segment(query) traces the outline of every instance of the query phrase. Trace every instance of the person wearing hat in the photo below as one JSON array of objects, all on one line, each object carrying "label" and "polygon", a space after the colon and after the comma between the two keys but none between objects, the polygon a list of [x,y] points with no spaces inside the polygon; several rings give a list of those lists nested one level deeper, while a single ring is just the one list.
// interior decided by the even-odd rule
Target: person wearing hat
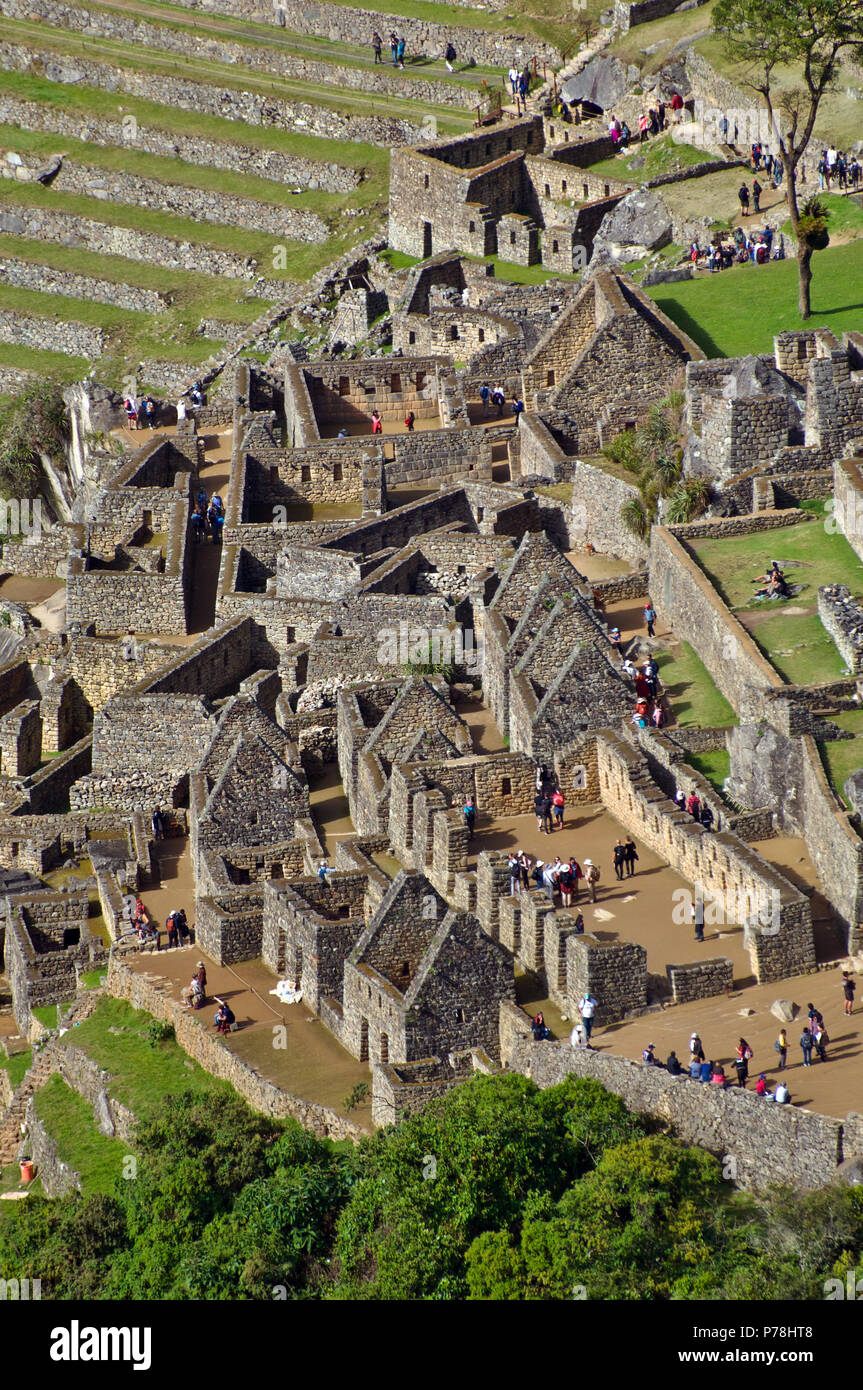
[{"label": "person wearing hat", "polygon": [[599,880],[600,874],[599,868],[589,858],[584,860],[585,879],[591,893],[591,900],[596,903],[597,885]]},{"label": "person wearing hat", "polygon": [[655,1055],[655,1044],[649,1044],[643,1051],[643,1064],[651,1066],[659,1066],[661,1065]]},{"label": "person wearing hat", "polygon": [[585,1046],[589,1048],[594,1016],[598,1002],[588,989],[580,1000],[577,1006],[583,1022],[586,1040]]},{"label": "person wearing hat", "polygon": [[756,1083],[755,1091],[757,1095],[763,1097],[769,1094],[767,1085],[766,1076],[764,1073],[760,1073]]}]

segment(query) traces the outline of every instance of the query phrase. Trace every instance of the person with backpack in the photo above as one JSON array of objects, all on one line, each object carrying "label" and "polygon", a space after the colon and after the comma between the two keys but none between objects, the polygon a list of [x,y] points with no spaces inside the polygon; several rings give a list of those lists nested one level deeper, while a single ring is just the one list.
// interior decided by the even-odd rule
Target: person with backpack
[{"label": "person with backpack", "polygon": [[813,1038],[807,1026],[804,1026],[799,1042],[803,1056],[803,1066],[807,1068],[811,1066],[811,1056],[813,1044]]},{"label": "person with backpack", "polygon": [[563,908],[566,909],[570,907],[572,903],[572,892],[574,884],[574,878],[571,863],[566,862],[561,865],[558,875],[558,885],[561,896],[561,903]]},{"label": "person with backpack", "polygon": [[850,1016],[853,1012],[854,997],[856,988],[856,984],[852,979],[848,971],[842,971],[842,985],[844,997],[844,1012],[846,1016]]},{"label": "person with backpack", "polygon": [[585,876],[586,882],[590,890],[592,903],[597,901],[597,887],[600,876],[600,870],[591,859],[585,859],[584,866],[586,871]]},{"label": "person with backpack", "polygon": [[414,411],[408,410],[405,417],[404,422],[407,432],[414,432],[415,416]]},{"label": "person with backpack", "polygon": [[137,430],[138,426],[138,416],[137,407],[132,397],[130,396],[125,399],[124,408],[127,419],[127,426],[130,430]]},{"label": "person with backpack", "polygon": [[826,1045],[830,1041],[822,1020],[822,1022],[816,1024],[813,1030],[814,1043],[819,1055],[821,1062],[827,1062]]},{"label": "person with backpack", "polygon": [[558,829],[562,829],[565,805],[565,799],[562,790],[558,787],[554,792],[551,799],[552,811],[555,823]]},{"label": "person with backpack", "polygon": [[736,1056],[734,1060],[734,1064],[737,1072],[739,1087],[744,1088],[748,1079],[748,1064],[753,1056],[753,1052],[750,1046],[745,1039],[741,1037],[738,1044]]},{"label": "person with backpack", "polygon": [[744,181],[741,185],[738,191],[738,197],[741,208],[741,214],[744,218],[749,215],[749,211],[750,195],[748,187]]},{"label": "person with backpack", "polygon": [[551,833],[550,818],[551,803],[550,799],[544,790],[539,790],[534,798],[535,812],[537,817],[538,829],[540,833]]},{"label": "person with backpack", "polygon": [[774,1049],[779,1056],[778,1070],[785,1070],[786,1065],[788,1044],[786,1028],[782,1027],[774,1044]]},{"label": "person with backpack", "polygon": [[178,945],[183,946],[191,942],[191,930],[187,921],[185,910],[181,908],[175,911],[174,916],[178,939]]},{"label": "person with backpack", "polygon": [[490,405],[492,393],[491,389],[487,383],[483,383],[480,389],[479,393],[483,406],[484,414],[488,415],[490,412]]},{"label": "person with backpack", "polygon": [[701,801],[694,789],[687,799],[686,806],[686,810],[695,821],[700,821]]},{"label": "person with backpack", "polygon": [[760,197],[763,191],[762,187],[756,177],[752,184],[752,196],[754,212],[760,215]]},{"label": "person with backpack", "polygon": [[173,911],[168,914],[165,924],[167,935],[167,949],[178,948],[178,933],[176,921],[176,913]]},{"label": "person with backpack", "polygon": [[476,819],[476,809],[472,798],[468,797],[467,801],[463,808],[463,814],[468,833],[468,840],[473,841]]},{"label": "person with backpack", "polygon": [[585,1046],[589,1048],[595,1014],[598,1002],[588,989],[579,1001],[577,1006],[583,1023],[586,1041]]}]

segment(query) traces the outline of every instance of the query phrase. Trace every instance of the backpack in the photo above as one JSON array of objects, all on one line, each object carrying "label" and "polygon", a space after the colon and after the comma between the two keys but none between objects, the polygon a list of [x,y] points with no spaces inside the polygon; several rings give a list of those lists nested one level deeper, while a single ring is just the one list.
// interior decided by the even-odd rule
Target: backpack
[{"label": "backpack", "polygon": [[781,1053],[783,1049],[782,1048],[779,1041],[777,1039],[774,1043],[774,1049],[777,1053]]},{"label": "backpack", "polygon": [[590,882],[597,883],[600,877],[600,870],[594,863],[591,868],[588,874],[588,879]]}]

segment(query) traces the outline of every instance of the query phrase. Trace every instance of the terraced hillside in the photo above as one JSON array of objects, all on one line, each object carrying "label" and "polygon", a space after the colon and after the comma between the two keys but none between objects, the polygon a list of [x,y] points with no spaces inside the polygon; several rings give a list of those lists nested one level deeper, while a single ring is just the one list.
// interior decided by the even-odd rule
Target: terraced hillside
[{"label": "terraced hillside", "polygon": [[[190,371],[329,263],[384,228],[391,145],[471,128],[477,106],[502,89],[503,70],[488,62],[459,62],[451,75],[435,45],[436,25],[421,57],[408,53],[405,69],[375,63],[370,45],[293,32],[259,14],[199,13],[181,5],[115,0],[89,8],[40,0],[4,0],[0,6],[0,169],[0,369],[49,372],[71,381],[98,361],[100,379],[124,380],[138,369],[139,388],[167,389],[170,364]],[[492,12],[463,9],[460,22],[489,29],[490,54],[513,23]],[[59,172],[39,183],[37,176],[53,166],[62,155]]]}]

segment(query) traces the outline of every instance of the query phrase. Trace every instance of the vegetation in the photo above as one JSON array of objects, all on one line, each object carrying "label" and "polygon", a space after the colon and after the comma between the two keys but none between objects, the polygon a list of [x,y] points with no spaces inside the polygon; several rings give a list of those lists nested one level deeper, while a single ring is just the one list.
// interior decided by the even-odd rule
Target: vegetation
[{"label": "vegetation", "polygon": [[32,1047],[8,1057],[0,1057],[0,1068],[6,1071],[13,1089],[17,1087],[23,1079],[32,1062]]},{"label": "vegetation", "polygon": [[[233,1095],[168,1096],[136,1131],[136,1175],[53,1202],[34,1194],[0,1221],[0,1264],[6,1278],[41,1278],[43,1299],[381,1299],[640,1300],[822,1298],[824,1280],[857,1268],[863,1259],[863,1192],[839,1185],[811,1193],[777,1190],[764,1197],[745,1196],[725,1183],[718,1159],[660,1132],[593,1081],[572,1078],[545,1091],[518,1074],[473,1078],[412,1117],[353,1146],[318,1140],[295,1124],[255,1115]],[[44,1090],[63,1143],[82,1160],[83,1133],[68,1134],[69,1098],[57,1096],[57,1077]],[[99,1152],[106,1163],[111,1141],[103,1140]]]},{"label": "vegetation", "polygon": [[[769,143],[778,148],[785,176],[785,195],[797,247],[799,317],[806,321],[811,315],[812,255],[827,247],[826,218],[814,199],[799,207],[796,171],[812,135],[820,106],[826,93],[836,87],[840,56],[853,57],[863,52],[863,0],[786,0],[781,4],[764,4],[759,0],[719,0],[713,12],[713,27],[724,39],[728,56],[744,63],[749,74],[746,84],[765,101],[771,135]],[[777,81],[779,71],[795,68],[794,84],[783,88]]]},{"label": "vegetation", "polygon": [[710,491],[708,483],[700,478],[682,479],[682,415],[684,399],[682,393],[674,392],[661,402],[652,406],[646,422],[636,430],[624,431],[602,449],[603,455],[613,463],[631,473],[637,482],[640,496],[629,498],[620,511],[622,523],[632,533],[646,540],[651,526],[659,517],[661,500],[665,501],[662,518],[674,523],[686,522],[703,512],[709,501]]},{"label": "vegetation", "polygon": [[121,1174],[128,1149],[121,1141],[105,1137],[96,1126],[91,1107],[83,1097],[71,1089],[61,1077],[55,1074],[33,1095],[37,1115],[56,1145],[59,1158],[81,1176],[83,1190],[86,1195],[111,1191]]},{"label": "vegetation", "polygon": [[28,497],[37,489],[41,466],[41,454],[55,461],[62,458],[68,430],[68,425],[60,383],[45,379],[26,385],[0,413],[0,492],[7,496]]},{"label": "vegetation", "polygon": [[709,673],[688,643],[682,641],[674,651],[662,651],[657,654],[661,682],[672,703],[676,722],[682,726],[695,727],[727,727],[738,723],[732,707],[718,689]]}]

